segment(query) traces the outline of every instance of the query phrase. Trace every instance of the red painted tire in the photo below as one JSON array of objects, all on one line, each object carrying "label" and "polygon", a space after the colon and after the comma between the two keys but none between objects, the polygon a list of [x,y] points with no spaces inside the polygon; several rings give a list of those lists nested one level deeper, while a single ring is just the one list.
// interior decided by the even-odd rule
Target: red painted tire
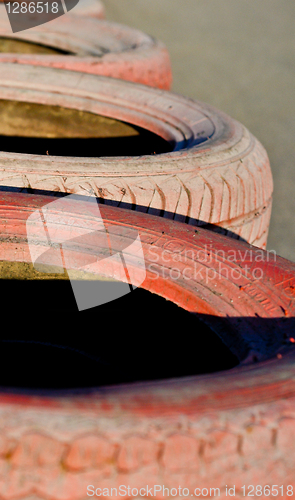
[{"label": "red painted tire", "polygon": [[[72,14],[85,17],[93,17],[99,19],[105,19],[105,8],[103,2],[100,0],[80,0],[77,5],[70,10]],[[67,0],[67,4],[70,5],[71,1]],[[6,0],[0,0],[0,4],[4,2]]]},{"label": "red painted tire", "polygon": [[154,39],[138,30],[119,24],[90,18],[84,19],[82,24],[78,16],[69,14],[32,29],[12,33],[4,6],[0,11],[0,61],[61,68],[133,81],[151,86],[169,90],[172,82],[171,64],[168,52],[163,43]]},{"label": "red painted tire", "polygon": [[[114,156],[121,152],[110,147],[107,154],[101,153],[102,157],[73,157],[88,152],[81,145],[75,147],[78,138],[84,135],[77,129],[68,156],[54,156],[51,147],[44,146],[43,155],[0,152],[0,183],[5,186],[72,193],[93,190],[97,196],[106,202],[197,225],[210,223],[212,228],[245,240],[260,247],[266,246],[271,209],[273,184],[268,157],[265,150],[258,140],[241,124],[209,105],[167,92],[125,81],[57,69],[5,63],[0,63],[0,100],[7,102],[43,104],[42,121],[32,118],[37,136],[46,133],[41,130],[51,109],[43,106],[55,106],[54,110],[73,110],[90,112],[93,120],[100,116],[121,121],[149,131],[164,139],[172,152],[159,149],[160,154],[154,154],[153,138],[149,137],[143,140],[144,152],[135,153],[135,149],[124,150],[124,156]],[[30,134],[31,122],[26,122],[29,111],[25,108],[22,125],[16,134],[15,112],[11,108],[2,123],[2,127],[9,125],[5,135],[22,135],[25,129]],[[1,144],[9,151],[16,151],[16,138],[8,146],[7,140]],[[69,126],[64,118],[65,128],[63,137],[74,137]],[[60,119],[49,132],[54,135],[60,123]],[[95,134],[96,126],[91,126],[91,135]],[[97,148],[103,147],[102,141],[92,154],[96,156]],[[27,137],[23,144],[28,148]],[[127,144],[123,136],[123,145]]]},{"label": "red painted tire", "polygon": [[[3,499],[31,497],[70,500],[79,500],[94,495],[95,488],[126,488],[126,498],[140,498],[135,489],[160,485],[172,491],[171,496],[177,496],[177,488],[188,488],[191,496],[200,496],[202,488],[220,488],[220,498],[227,498],[226,488],[235,488],[236,496],[243,496],[243,487],[258,486],[258,495],[264,499],[268,497],[267,485],[279,489],[282,498],[289,498],[291,489],[295,487],[293,441],[295,433],[295,374],[293,338],[295,319],[295,264],[257,248],[202,229],[197,230],[184,224],[117,208],[98,205],[112,244],[112,252],[127,248],[127,268],[138,269],[138,252],[130,249],[130,230],[138,232],[144,253],[146,277],[141,286],[193,313],[197,313],[218,333],[240,360],[240,366],[227,371],[206,375],[62,392],[1,391],[0,408],[2,434],[0,491]],[[31,262],[26,233],[26,224],[32,214],[44,209],[55,198],[25,194],[2,193],[0,201],[1,261]],[[67,218],[71,217],[72,244],[62,248],[65,254],[74,252],[73,267],[81,265],[83,254],[94,255],[91,271],[95,272],[96,265],[109,248],[102,243],[93,247],[91,239],[77,240],[77,230],[83,227],[92,228],[96,217],[95,204],[81,200],[70,200],[66,209],[54,208],[54,235],[58,239],[68,231]],[[46,223],[46,219],[33,219],[30,245],[43,246],[42,229]],[[105,267],[106,274],[118,279],[120,272],[116,265],[110,274]],[[215,271],[207,282],[201,275],[209,270]],[[163,491],[156,490],[155,499],[163,498]],[[262,271],[260,279],[254,276],[254,269]],[[253,355],[265,361],[253,363]],[[178,270],[178,276],[172,275],[171,270]]]}]

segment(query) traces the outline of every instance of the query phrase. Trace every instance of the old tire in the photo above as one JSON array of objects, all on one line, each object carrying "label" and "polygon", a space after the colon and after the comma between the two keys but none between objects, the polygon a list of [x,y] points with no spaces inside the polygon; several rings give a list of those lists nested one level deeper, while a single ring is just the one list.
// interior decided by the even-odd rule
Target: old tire
[{"label": "old tire", "polygon": [[[268,252],[243,242],[237,241],[202,228],[196,229],[185,224],[98,203],[95,197],[87,198],[73,195],[58,197],[1,191],[0,200],[1,240],[1,260],[10,261],[31,262],[34,247],[41,256],[49,246],[54,248],[58,241],[63,243],[63,262],[68,251],[72,270],[82,270],[99,275],[101,257],[106,255],[107,247],[111,245],[113,253],[128,247],[130,255],[124,258],[130,266],[130,276],[144,268],[144,282],[136,284],[175,303],[186,310],[203,315],[202,320],[220,335],[241,362],[254,356],[259,360],[268,359],[285,349],[285,339],[292,336],[295,323],[295,264],[277,256],[274,252]],[[110,237],[97,239],[80,239],[80,228],[89,227],[89,232],[98,232],[94,222],[98,217],[97,208]],[[107,277],[122,280],[120,263],[112,262],[109,270],[107,262],[102,264]],[[50,255],[45,255],[43,264],[57,265],[60,253],[59,247]],[[132,238],[128,229],[138,232],[142,249],[124,244]],[[97,255],[93,262],[84,262],[84,255]],[[144,266],[140,268],[138,258],[143,251]],[[43,211],[45,216],[40,216],[40,209],[45,206],[52,212]]]},{"label": "old tire", "polygon": [[4,6],[0,11],[0,61],[68,69],[70,70],[102,75],[133,81],[151,86],[169,90],[172,82],[171,64],[168,52],[164,44],[137,30],[120,24],[94,19],[85,18],[82,23],[77,15],[68,14],[52,21],[28,30],[12,33],[7,18]]},{"label": "old tire", "polygon": [[[294,312],[295,264],[254,247],[202,229],[197,230],[184,224],[117,208],[98,205],[115,250],[130,243],[130,230],[138,230],[147,267],[143,287],[172,301],[191,312],[200,314],[240,358],[241,364],[234,369],[209,375],[60,392],[3,390],[0,394],[1,442],[1,494],[4,499],[11,497],[11,493],[21,499],[34,495],[40,498],[79,500],[96,494],[111,497],[104,488],[131,487],[125,498],[137,498],[136,489],[163,485],[177,497],[177,488],[188,488],[191,496],[200,496],[202,488],[220,488],[220,498],[228,498],[227,488],[234,488],[236,496],[243,495],[243,486],[259,488],[258,495],[265,500],[269,495],[265,485],[275,485],[286,499],[294,488],[294,466],[293,437],[295,433],[294,332]],[[2,193],[0,201],[1,239],[1,261],[31,262],[26,233],[26,222],[32,214],[44,209],[55,198],[26,194]],[[93,203],[79,199],[70,199],[65,210],[55,205],[54,231],[57,239],[67,231],[64,217],[71,217],[72,236],[79,227],[91,227],[96,216]],[[88,242],[81,240],[77,257],[94,252],[98,263],[100,253]],[[35,219],[34,236],[30,241],[30,245],[43,245],[42,224]],[[129,251],[128,269],[137,267],[138,252]],[[216,270],[210,281],[205,281],[199,271],[209,269]],[[261,280],[252,275],[254,268],[262,271]],[[78,251],[71,244],[65,251]],[[171,270],[178,270],[178,277],[172,276]],[[161,499],[161,490],[152,495]],[[105,248],[103,244],[99,250],[105,256]],[[115,268],[112,277],[118,278]],[[91,269],[95,274],[95,264]]]},{"label": "old tire", "polygon": [[[55,156],[39,155],[8,152],[0,152],[0,183],[5,186],[72,193],[93,190],[96,196],[108,203],[123,207],[131,208],[195,225],[210,224],[211,228],[231,235],[263,248],[266,244],[271,210],[273,183],[268,157],[262,145],[244,126],[213,107],[200,102],[164,91],[119,80],[56,69],[6,63],[0,63],[0,99],[6,102],[42,104],[44,110],[42,124],[46,123],[47,109],[43,106],[55,106],[54,110],[74,109],[117,120],[148,130],[164,139],[172,152],[153,154],[153,143],[145,142],[145,146],[151,149],[143,156],[136,156],[130,151],[130,156],[84,158]],[[24,128],[30,131],[31,124],[26,122],[28,111],[22,118],[23,127],[15,133],[15,113],[10,110],[4,121],[9,127],[3,131],[5,135],[22,135]],[[16,141],[12,141],[11,148],[15,148]]]}]

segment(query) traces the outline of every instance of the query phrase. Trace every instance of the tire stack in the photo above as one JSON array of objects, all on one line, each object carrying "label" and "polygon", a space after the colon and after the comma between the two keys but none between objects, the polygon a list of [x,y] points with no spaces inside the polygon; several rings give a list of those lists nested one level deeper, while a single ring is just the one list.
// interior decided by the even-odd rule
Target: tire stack
[{"label": "tire stack", "polygon": [[[171,65],[166,46],[142,32],[104,20],[104,6],[97,0],[75,6],[71,12],[33,30],[10,33],[4,8],[0,10],[0,223],[1,231],[0,260],[2,277],[38,281],[38,271],[32,264],[35,255],[40,265],[61,266],[60,255],[54,248],[63,248],[62,265],[77,276],[82,272],[133,284],[177,306],[191,318],[200,320],[205,329],[190,332],[192,338],[216,332],[220,340],[220,357],[226,345],[235,360],[231,369],[199,375],[197,368],[188,376],[152,377],[152,371],[143,379],[106,378],[102,387],[55,392],[3,388],[0,393],[1,457],[0,499],[83,500],[90,496],[137,498],[152,496],[159,500],[165,497],[249,496],[289,498],[294,493],[295,385],[294,381],[295,305],[295,264],[266,251],[273,187],[268,155],[262,145],[244,126],[210,105],[171,92]],[[175,343],[180,353],[187,324],[173,325],[164,332],[166,348]],[[144,312],[151,331],[144,333],[141,322],[133,344],[144,334],[143,350],[148,349],[157,320],[151,310]],[[97,205],[108,237],[97,227]],[[134,351],[138,368],[145,363],[139,351]],[[45,344],[41,332],[30,343]],[[121,261],[113,257],[119,253],[125,260],[123,277]],[[131,325],[122,344],[127,346]],[[3,344],[11,342],[11,337],[3,335]],[[108,325],[103,336],[114,334]],[[110,258],[107,271],[103,268],[106,257]],[[26,345],[20,334],[15,342]],[[184,351],[194,351],[189,342]],[[82,351],[78,344],[72,351]]]}]

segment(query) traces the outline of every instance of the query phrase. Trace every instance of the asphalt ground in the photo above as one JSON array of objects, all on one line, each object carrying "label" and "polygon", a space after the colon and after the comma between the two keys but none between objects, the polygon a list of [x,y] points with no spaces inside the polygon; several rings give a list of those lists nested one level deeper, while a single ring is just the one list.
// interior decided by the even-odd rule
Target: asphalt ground
[{"label": "asphalt ground", "polygon": [[276,250],[277,254],[295,262],[295,170],[294,166],[295,144],[295,0],[104,0],[107,19],[132,26],[162,40],[169,50],[174,78],[172,91],[212,104],[244,124],[261,141],[269,155],[274,181],[274,193],[272,215],[267,250]]}]

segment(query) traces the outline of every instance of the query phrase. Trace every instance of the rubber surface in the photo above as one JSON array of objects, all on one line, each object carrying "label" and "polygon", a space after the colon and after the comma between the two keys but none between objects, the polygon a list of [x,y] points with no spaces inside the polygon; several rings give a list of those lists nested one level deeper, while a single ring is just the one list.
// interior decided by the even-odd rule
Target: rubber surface
[{"label": "rubber surface", "polygon": [[171,64],[168,52],[163,43],[135,29],[118,24],[92,18],[85,18],[82,23],[79,16],[72,14],[79,7],[79,3],[71,13],[34,28],[16,33],[12,33],[9,25],[5,8],[0,5],[0,37],[36,44],[67,53],[67,54],[10,53],[0,52],[0,61],[68,69],[70,70],[108,76],[136,82],[151,86],[169,90],[172,82]]},{"label": "rubber surface", "polygon": [[[117,488],[121,485],[136,489],[161,485],[173,490],[172,495],[179,499],[178,488],[189,488],[191,496],[200,496],[199,488],[220,488],[220,498],[226,498],[226,487],[235,487],[235,496],[243,497],[243,485],[276,485],[284,490],[281,498],[289,498],[287,491],[295,487],[293,441],[295,430],[295,373],[294,362],[295,264],[262,250],[203,229],[127,210],[98,205],[112,244],[112,251],[129,248],[126,254],[128,271],[137,270],[139,253],[130,246],[130,231],[138,231],[144,255],[146,274],[142,287],[171,300],[192,313],[198,313],[221,337],[239,357],[241,365],[234,369],[210,375],[169,380],[57,393],[0,392],[0,410],[2,430],[1,495],[4,499],[29,497],[77,500],[86,498],[89,485],[94,488]],[[0,259],[31,262],[26,233],[26,221],[37,209],[38,213],[55,198],[25,194],[2,193],[0,201],[1,238]],[[95,246],[84,237],[77,250],[77,236],[82,228],[95,229],[95,204],[81,200],[70,200],[66,209],[60,210],[55,204],[54,233],[61,242],[69,229],[73,238],[65,250],[72,258],[73,268],[80,268],[84,254],[95,256],[87,268],[96,273],[108,247],[102,242]],[[43,246],[42,230],[44,223],[37,218],[29,245]],[[105,267],[105,273],[117,279],[122,278],[119,267]],[[125,494],[126,498],[137,498],[136,490]],[[159,490],[153,497],[164,498]],[[105,491],[107,499],[115,494]],[[69,216],[71,227],[65,222]]]},{"label": "rubber surface", "polygon": [[56,69],[0,63],[0,99],[5,99],[54,105],[87,111],[123,121],[151,131],[169,142],[174,149],[170,153],[132,157],[85,158],[44,156],[0,152],[0,183],[5,186],[72,193],[93,190],[95,195],[109,203],[126,208],[131,208],[195,225],[211,224],[213,229],[227,233],[260,247],[266,246],[271,209],[273,185],[269,162],[266,151],[256,138],[242,125],[218,110],[206,104],[164,91],[118,80]]}]

